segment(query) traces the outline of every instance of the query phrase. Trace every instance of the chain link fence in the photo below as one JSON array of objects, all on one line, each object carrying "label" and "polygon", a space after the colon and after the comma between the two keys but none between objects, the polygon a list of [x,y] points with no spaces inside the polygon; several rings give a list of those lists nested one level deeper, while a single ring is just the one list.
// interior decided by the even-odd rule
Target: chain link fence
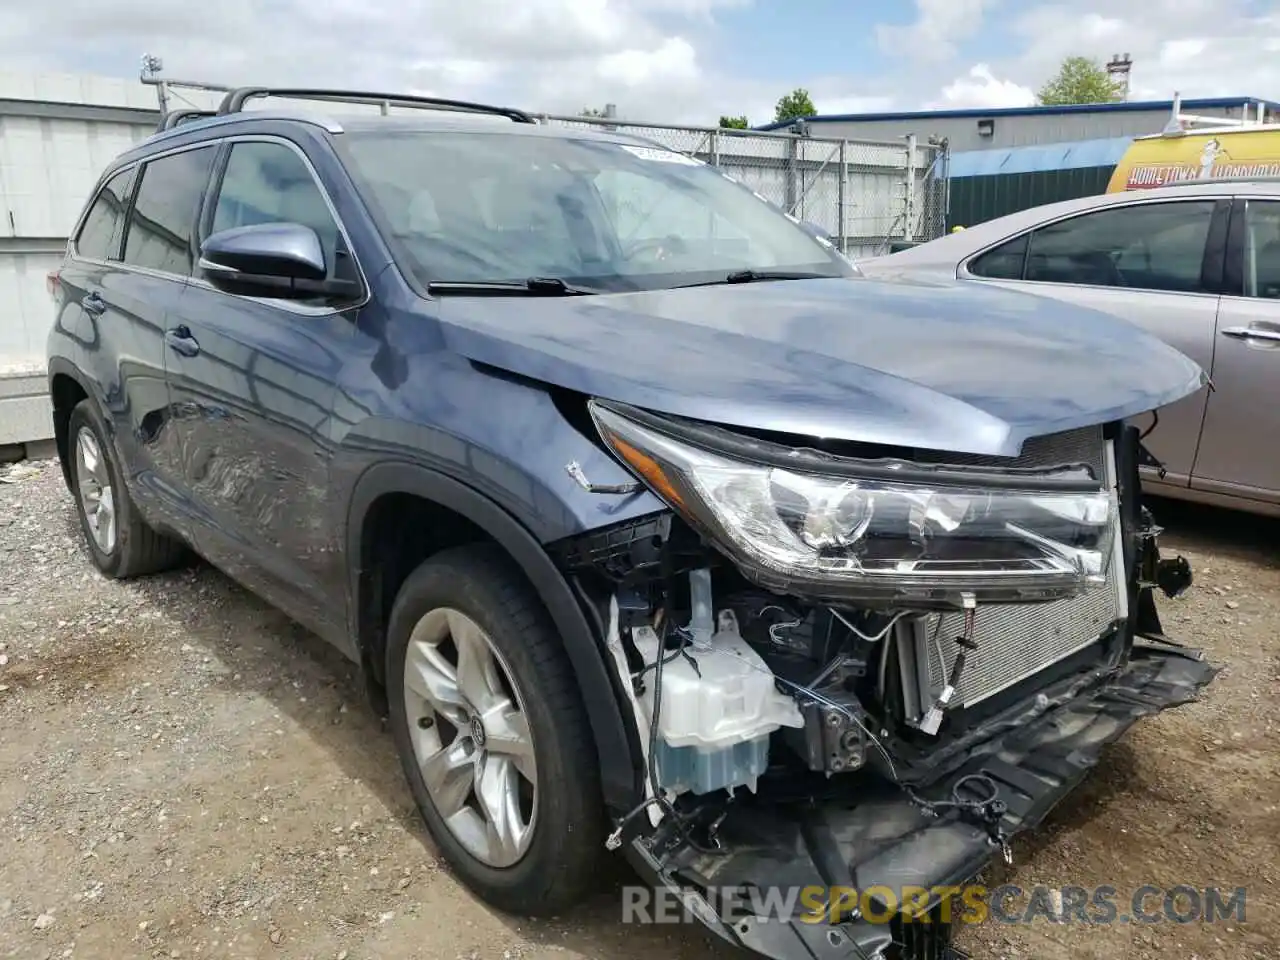
[{"label": "chain link fence", "polygon": [[946,145],[918,144],[913,137],[897,143],[818,138],[795,132],[769,132],[631,122],[605,117],[538,115],[541,122],[573,128],[604,130],[639,137],[711,164],[793,216],[823,229],[843,252],[854,258],[880,255],[902,246],[935,238],[944,232],[947,212]]}]

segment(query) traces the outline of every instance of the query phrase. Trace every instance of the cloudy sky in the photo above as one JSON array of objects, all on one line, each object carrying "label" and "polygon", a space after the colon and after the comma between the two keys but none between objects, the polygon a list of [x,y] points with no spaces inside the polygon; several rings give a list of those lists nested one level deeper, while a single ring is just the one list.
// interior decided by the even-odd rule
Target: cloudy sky
[{"label": "cloudy sky", "polygon": [[143,51],[163,57],[167,75],[224,82],[285,82],[428,92],[436,95],[493,100],[537,110],[572,112],[613,102],[626,118],[714,122],[721,113],[747,114],[753,123],[770,121],[777,96],[796,86],[808,87],[820,112],[1025,105],[1064,56],[1077,53],[1102,59],[1126,50],[1134,58],[1133,97],[1248,95],[1280,100],[1280,0],[1081,0],[1039,3],[1034,0],[405,0],[215,0],[186,4],[152,0],[62,0],[55,4],[0,0],[0,61],[6,69],[134,76]]}]

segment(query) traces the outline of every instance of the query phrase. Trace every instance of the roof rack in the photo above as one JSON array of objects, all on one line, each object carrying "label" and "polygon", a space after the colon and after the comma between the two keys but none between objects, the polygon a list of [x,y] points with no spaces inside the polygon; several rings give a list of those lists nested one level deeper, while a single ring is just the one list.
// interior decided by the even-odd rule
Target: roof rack
[{"label": "roof rack", "polygon": [[[1195,131],[1197,127],[1202,128],[1198,132],[1225,132],[1238,129],[1264,126],[1266,115],[1265,104],[1259,101],[1255,104],[1249,101],[1242,102],[1242,116],[1238,118],[1220,117],[1182,113],[1182,98],[1180,92],[1175,92],[1173,98],[1171,116],[1159,136],[1176,136]],[[1250,107],[1256,105],[1257,117],[1251,115]]]},{"label": "roof rack", "polygon": [[[161,118],[156,132],[166,131],[194,119],[240,113],[250,99],[271,97],[379,106],[383,115],[387,115],[391,106],[502,116],[515,122],[533,124],[538,122],[531,114],[519,109],[475,102],[405,94],[394,94],[336,89],[253,86],[232,87],[224,84],[166,78],[162,76],[163,63],[159,58],[144,53],[140,78],[143,84],[156,86]],[[202,108],[169,110],[170,95],[183,96],[174,92],[174,87],[223,94],[216,110]]]},{"label": "roof rack", "polygon": [[216,116],[216,111],[199,109],[181,109],[166,113],[157,128],[157,132],[169,130],[185,123],[200,119],[204,119]]},{"label": "roof rack", "polygon": [[275,97],[381,106],[384,114],[393,106],[502,116],[519,123],[537,123],[534,118],[523,110],[473,102],[412,95],[310,88],[242,87],[229,91],[223,99],[217,111],[217,115],[226,115],[241,112],[249,99]]}]

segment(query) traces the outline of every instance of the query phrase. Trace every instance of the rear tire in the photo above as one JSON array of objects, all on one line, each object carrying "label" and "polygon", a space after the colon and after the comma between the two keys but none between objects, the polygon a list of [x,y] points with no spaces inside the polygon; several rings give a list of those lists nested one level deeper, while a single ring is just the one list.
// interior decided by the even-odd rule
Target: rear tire
[{"label": "rear tire", "polygon": [[162,571],[179,565],[187,555],[184,545],[153,530],[141,517],[128,492],[104,423],[96,405],[86,398],[72,410],[69,420],[67,439],[68,468],[79,520],[91,558],[101,572],[112,578],[123,579]]},{"label": "rear tire", "polygon": [[604,839],[604,814],[597,757],[580,692],[562,644],[535,592],[512,562],[496,547],[481,545],[446,550],[426,561],[407,578],[395,601],[388,627],[386,671],[390,724],[409,785],[429,832],[458,877],[482,898],[502,910],[521,915],[555,914],[580,901],[594,881]]}]

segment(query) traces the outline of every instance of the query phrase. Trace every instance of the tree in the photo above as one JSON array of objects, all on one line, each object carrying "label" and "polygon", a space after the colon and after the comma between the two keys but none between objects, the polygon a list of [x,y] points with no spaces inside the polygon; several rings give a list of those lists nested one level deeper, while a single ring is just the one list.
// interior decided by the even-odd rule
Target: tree
[{"label": "tree", "polygon": [[1124,84],[1110,76],[1098,62],[1082,56],[1071,56],[1064,60],[1058,72],[1037,94],[1037,101],[1044,106],[1118,102],[1124,98]]},{"label": "tree", "polygon": [[798,88],[778,99],[775,115],[775,121],[786,121],[814,116],[817,112],[809,93],[806,89]]},{"label": "tree", "polygon": [[591,107],[584,107],[580,112],[579,116],[587,118],[603,118],[607,116],[606,112],[603,110]]},{"label": "tree", "polygon": [[731,116],[721,115],[719,122],[719,127],[726,129],[749,129],[749,124],[748,118],[744,115],[738,116]]}]

